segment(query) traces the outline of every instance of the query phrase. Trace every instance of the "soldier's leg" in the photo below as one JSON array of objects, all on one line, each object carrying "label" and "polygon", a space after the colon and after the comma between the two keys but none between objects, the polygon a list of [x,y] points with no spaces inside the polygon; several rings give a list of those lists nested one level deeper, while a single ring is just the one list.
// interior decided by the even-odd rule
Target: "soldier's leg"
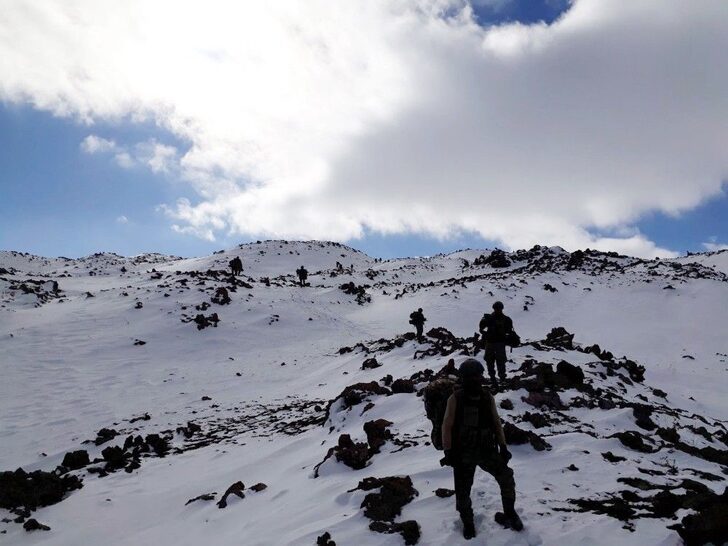
[{"label": "soldier's leg", "polygon": [[485,350],[485,361],[487,366],[488,372],[491,382],[496,383],[496,372],[494,364],[496,360],[492,345],[487,344]]},{"label": "soldier's leg", "polygon": [[500,380],[505,380],[506,376],[506,368],[507,356],[505,344],[500,344],[497,348],[496,354],[496,358],[498,370],[498,375]]},{"label": "soldier's leg", "polygon": [[416,327],[416,335],[419,341],[420,340],[422,339],[423,331],[423,325],[421,324],[417,324]]},{"label": "soldier's leg", "polygon": [[470,496],[475,470],[475,465],[465,464],[458,464],[453,467],[454,481],[456,501],[456,508],[460,515],[463,525],[464,535],[470,535],[470,537],[475,536],[472,503]]},{"label": "soldier's leg", "polygon": [[514,474],[512,469],[497,454],[493,454],[480,463],[480,467],[494,477],[500,488],[503,510],[508,526],[519,532],[524,527],[521,521],[515,510],[515,502],[516,496]]}]

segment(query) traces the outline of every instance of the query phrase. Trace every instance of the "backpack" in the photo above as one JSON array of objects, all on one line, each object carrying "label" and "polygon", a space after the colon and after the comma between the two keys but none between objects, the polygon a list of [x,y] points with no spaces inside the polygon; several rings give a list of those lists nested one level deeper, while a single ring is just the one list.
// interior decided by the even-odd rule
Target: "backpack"
[{"label": "backpack", "polygon": [[455,394],[457,402],[455,421],[453,429],[453,449],[463,458],[475,461],[483,454],[493,451],[496,443],[492,425],[493,417],[491,406],[492,395],[485,389],[481,396],[469,398],[463,390],[457,390]]},{"label": "backpack", "polygon": [[432,425],[431,438],[432,445],[438,450],[442,450],[442,425],[449,397],[452,395],[457,384],[455,379],[446,376],[434,380],[427,385],[423,390],[423,397],[426,414]]},{"label": "backpack", "polygon": [[506,336],[506,340],[505,344],[512,348],[519,347],[521,343],[520,336],[514,331],[516,330],[511,330]]}]

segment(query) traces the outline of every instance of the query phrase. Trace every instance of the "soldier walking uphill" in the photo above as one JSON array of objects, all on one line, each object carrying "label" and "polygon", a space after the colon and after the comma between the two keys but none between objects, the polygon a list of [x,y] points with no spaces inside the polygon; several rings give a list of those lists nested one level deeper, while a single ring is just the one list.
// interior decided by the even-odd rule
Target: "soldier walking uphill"
[{"label": "soldier walking uphill", "polygon": [[456,503],[463,525],[463,535],[467,540],[476,536],[472,503],[470,495],[477,466],[493,476],[500,487],[503,510],[495,515],[496,522],[519,532],[524,527],[515,509],[515,486],[513,470],[507,466],[511,456],[507,448],[503,431],[493,396],[482,385],[483,366],[476,359],[467,359],[459,367],[462,386],[449,397],[442,425],[442,444],[445,456],[440,463],[453,468]]},{"label": "soldier walking uphill", "polygon": [[485,359],[492,384],[497,387],[496,372],[494,364],[497,364],[498,376],[501,381],[505,380],[506,376],[505,365],[507,361],[506,346],[514,336],[513,323],[510,317],[506,316],[503,312],[504,304],[497,300],[493,305],[493,313],[484,315],[481,320],[479,326],[480,333],[485,341]]},{"label": "soldier walking uphill", "polygon": [[416,332],[417,340],[421,342],[422,340],[424,323],[428,320],[424,317],[422,308],[419,308],[418,310],[411,313],[409,323],[415,326]]},{"label": "soldier walking uphill", "polygon": [[243,269],[243,265],[241,260],[238,256],[229,261],[229,266],[231,269],[232,276],[236,276],[242,274]]},{"label": "soldier walking uphill", "polygon": [[302,287],[306,285],[307,278],[308,276],[308,272],[302,264],[296,271],[299,281],[299,285]]}]

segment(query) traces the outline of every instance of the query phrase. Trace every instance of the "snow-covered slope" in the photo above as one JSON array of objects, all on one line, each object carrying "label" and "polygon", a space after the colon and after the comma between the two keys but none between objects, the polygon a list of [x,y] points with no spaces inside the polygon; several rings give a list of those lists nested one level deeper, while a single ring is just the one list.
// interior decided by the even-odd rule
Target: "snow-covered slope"
[{"label": "snow-covered slope", "polygon": [[[264,241],[190,260],[153,254],[128,258],[112,254],[98,254],[77,260],[44,258],[13,252],[0,252],[0,470],[54,470],[68,452],[85,449],[95,463],[67,474],[84,481],[61,502],[37,509],[31,515],[52,530],[27,532],[13,521],[0,523],[0,542],[67,544],[312,544],[327,530],[339,545],[403,544],[402,535],[373,532],[361,506],[369,491],[354,490],[365,477],[409,476],[417,494],[394,521],[417,521],[421,544],[464,544],[453,498],[438,498],[434,490],[453,487],[450,469],[438,466],[440,455],[428,442],[430,429],[419,392],[451,356],[458,362],[474,351],[478,321],[496,299],[502,300],[525,344],[511,353],[510,373],[514,377],[497,396],[505,421],[544,439],[551,447],[537,452],[529,443],[512,445],[520,511],[527,529],[518,534],[502,528],[491,519],[500,502],[496,484],[481,473],[472,492],[479,535],[492,544],[681,544],[677,531],[667,528],[701,505],[697,483],[721,494],[728,471],[726,422],[728,282],[725,253],[700,254],[674,260],[650,261],[589,251],[573,253],[542,247],[511,253],[470,250],[427,258],[380,261],[337,243]],[[364,423],[386,418],[392,436],[376,455],[366,451],[366,467],[354,470],[333,456],[315,469],[343,434],[365,443]],[[267,483],[265,490],[230,499],[225,510],[206,500],[186,501],[206,493],[218,501],[229,485]],[[409,312],[422,306],[432,332],[422,344],[405,334]],[[571,384],[549,374],[563,360],[582,369],[585,381]],[[370,394],[338,398],[347,386],[375,381]],[[542,342],[555,326],[575,334],[570,341]],[[687,499],[664,506],[653,499],[664,489]],[[244,275],[231,278],[226,265],[236,255],[243,260]],[[294,270],[304,264],[310,286],[297,287]],[[374,357],[381,366],[362,369],[364,360]],[[113,428],[106,441],[97,432]],[[19,517],[0,508],[5,519]],[[522,441],[516,428],[509,440]]]}]

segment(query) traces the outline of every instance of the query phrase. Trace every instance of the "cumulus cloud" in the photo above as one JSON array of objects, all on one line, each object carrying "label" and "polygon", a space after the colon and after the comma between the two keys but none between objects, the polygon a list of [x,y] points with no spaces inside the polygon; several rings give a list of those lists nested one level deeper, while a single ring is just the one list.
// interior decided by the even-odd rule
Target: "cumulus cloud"
[{"label": "cumulus cloud", "polygon": [[116,143],[112,140],[105,139],[96,135],[91,134],[84,138],[80,145],[80,147],[85,153],[92,154],[108,152],[115,150],[117,148]]},{"label": "cumulus cloud", "polygon": [[124,215],[121,215],[116,218],[116,222],[120,224],[127,224],[129,221],[128,217]]},{"label": "cumulus cloud", "polygon": [[728,250],[728,244],[724,244],[719,242],[716,236],[711,236],[707,242],[703,242],[702,245],[707,251],[713,252],[717,251]]},{"label": "cumulus cloud", "polygon": [[467,231],[515,248],[539,244],[600,248],[646,256],[675,254],[634,231],[621,232],[650,210],[678,214],[718,194],[728,175],[728,123],[728,76],[723,55],[728,48],[728,4],[722,0],[577,0],[555,24],[479,26],[463,0],[383,0],[244,3],[218,0],[203,3],[170,1],[117,3],[94,0],[57,0],[34,4],[6,0],[0,30],[0,97],[89,122],[96,120],[154,121],[190,145],[184,154],[162,148],[134,157],[156,172],[176,172],[197,190],[199,199],[165,207],[177,230],[211,239],[218,233],[348,240],[368,232],[425,234],[445,238]]}]

